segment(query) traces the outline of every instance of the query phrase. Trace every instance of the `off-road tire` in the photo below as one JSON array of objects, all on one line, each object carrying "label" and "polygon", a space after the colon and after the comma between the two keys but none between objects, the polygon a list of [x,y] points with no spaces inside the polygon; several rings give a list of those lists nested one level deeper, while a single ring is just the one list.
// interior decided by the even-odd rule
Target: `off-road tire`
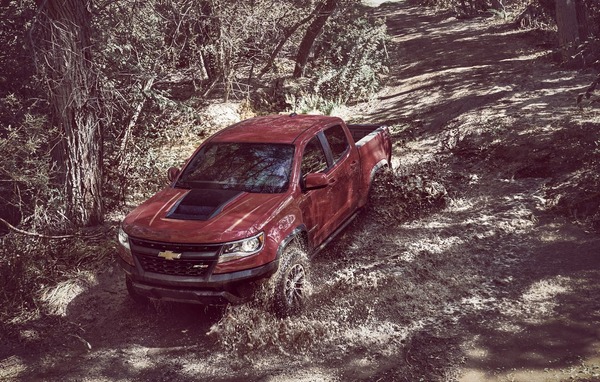
[{"label": "off-road tire", "polygon": [[307,253],[303,246],[295,241],[292,241],[285,249],[280,259],[278,271],[272,276],[270,281],[271,287],[271,298],[272,306],[276,315],[280,317],[285,317],[297,314],[302,311],[306,303],[309,291],[309,262]]},{"label": "off-road tire", "polygon": [[386,186],[386,180],[390,181],[389,180],[393,175],[392,171],[389,166],[386,165],[374,173],[368,187],[367,202],[363,207],[363,211],[366,211],[376,206],[381,203],[381,198],[385,196]]}]

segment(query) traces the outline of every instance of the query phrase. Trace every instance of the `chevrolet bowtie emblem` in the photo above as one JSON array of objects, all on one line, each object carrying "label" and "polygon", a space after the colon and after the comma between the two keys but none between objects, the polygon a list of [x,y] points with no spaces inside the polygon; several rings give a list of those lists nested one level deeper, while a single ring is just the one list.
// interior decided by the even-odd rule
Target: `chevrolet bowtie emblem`
[{"label": "chevrolet bowtie emblem", "polygon": [[171,260],[178,259],[180,258],[182,254],[180,253],[176,253],[169,250],[165,251],[163,251],[158,253],[158,256],[163,258],[167,260]]}]

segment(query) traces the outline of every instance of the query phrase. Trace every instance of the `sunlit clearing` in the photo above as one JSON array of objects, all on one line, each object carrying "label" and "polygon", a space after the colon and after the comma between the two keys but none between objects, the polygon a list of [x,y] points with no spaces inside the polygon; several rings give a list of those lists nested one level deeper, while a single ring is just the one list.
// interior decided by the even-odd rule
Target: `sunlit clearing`
[{"label": "sunlit clearing", "polygon": [[531,54],[519,56],[520,57],[513,57],[505,59],[499,60],[499,62],[504,63],[516,62],[521,61],[530,61],[534,60],[538,58],[542,55],[540,52],[536,52]]},{"label": "sunlit clearing", "polygon": [[21,357],[16,356],[12,356],[7,358],[0,360],[0,380],[4,381],[8,381],[17,380],[18,377],[27,370],[27,365]]},{"label": "sunlit clearing", "polygon": [[558,304],[557,300],[557,296],[571,291],[570,284],[572,281],[569,277],[557,276],[555,277],[546,279],[535,282],[526,290],[518,300],[505,300],[500,303],[499,309],[504,316],[510,317],[512,322],[517,318],[524,323],[533,324],[539,324],[553,315]]},{"label": "sunlit clearing", "polygon": [[566,293],[570,291],[569,284],[571,280],[569,277],[558,276],[551,279],[541,280],[535,283],[522,295],[522,299],[526,302],[531,302],[529,303],[545,301],[554,299],[557,295]]},{"label": "sunlit clearing", "polygon": [[554,78],[550,78],[544,79],[543,83],[559,83],[565,81],[571,81],[576,79],[577,78],[575,72],[572,73],[568,75],[559,75],[562,73],[557,73],[557,76]]},{"label": "sunlit clearing", "polygon": [[378,7],[383,4],[386,3],[397,3],[406,1],[404,0],[363,0],[362,3],[363,5],[371,7]]},{"label": "sunlit clearing", "polygon": [[68,305],[78,296],[91,287],[97,285],[98,283],[96,275],[91,272],[87,271],[85,272],[80,272],[72,279],[61,282],[55,286],[46,288],[42,290],[41,299],[50,315],[66,316]]},{"label": "sunlit clearing", "polygon": [[293,371],[283,372],[282,374],[268,377],[260,380],[267,382],[312,382],[314,381],[331,382],[340,380],[335,376],[320,369],[314,368],[309,368],[303,370],[297,371]]}]

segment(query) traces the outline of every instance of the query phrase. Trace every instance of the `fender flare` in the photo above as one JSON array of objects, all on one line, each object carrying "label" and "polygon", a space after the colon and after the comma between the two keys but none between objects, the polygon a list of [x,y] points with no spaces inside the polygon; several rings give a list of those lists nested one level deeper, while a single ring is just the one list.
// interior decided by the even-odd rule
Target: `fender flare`
[{"label": "fender flare", "polygon": [[364,207],[367,203],[374,179],[379,172],[386,168],[391,168],[390,162],[386,159],[381,159],[372,169],[369,176],[366,192],[362,195],[361,200],[359,204],[359,208]]},{"label": "fender flare", "polygon": [[[390,167],[390,163],[388,159],[382,159],[373,167],[370,173],[370,182],[371,183],[379,171],[385,168],[389,168]],[[370,186],[371,185],[369,183],[369,188]]]},{"label": "fender flare", "polygon": [[308,247],[307,237],[305,236],[307,231],[305,225],[301,224],[292,230],[281,242],[278,247],[276,256],[276,260],[279,260],[285,249],[290,242],[297,237],[302,237],[304,244]]}]

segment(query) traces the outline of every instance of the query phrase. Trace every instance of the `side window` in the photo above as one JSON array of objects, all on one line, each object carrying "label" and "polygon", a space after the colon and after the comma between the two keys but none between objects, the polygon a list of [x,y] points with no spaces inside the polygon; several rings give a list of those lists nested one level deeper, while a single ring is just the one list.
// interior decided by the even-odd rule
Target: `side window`
[{"label": "side window", "polygon": [[323,150],[320,142],[317,137],[313,137],[305,147],[301,164],[301,172],[302,178],[306,175],[310,173],[315,173],[323,171],[327,168],[327,162],[325,154]]},{"label": "side window", "polygon": [[329,128],[324,131],[325,136],[329,144],[333,157],[334,162],[336,162],[344,155],[346,151],[349,147],[349,144],[344,131],[341,126],[337,125]]}]

